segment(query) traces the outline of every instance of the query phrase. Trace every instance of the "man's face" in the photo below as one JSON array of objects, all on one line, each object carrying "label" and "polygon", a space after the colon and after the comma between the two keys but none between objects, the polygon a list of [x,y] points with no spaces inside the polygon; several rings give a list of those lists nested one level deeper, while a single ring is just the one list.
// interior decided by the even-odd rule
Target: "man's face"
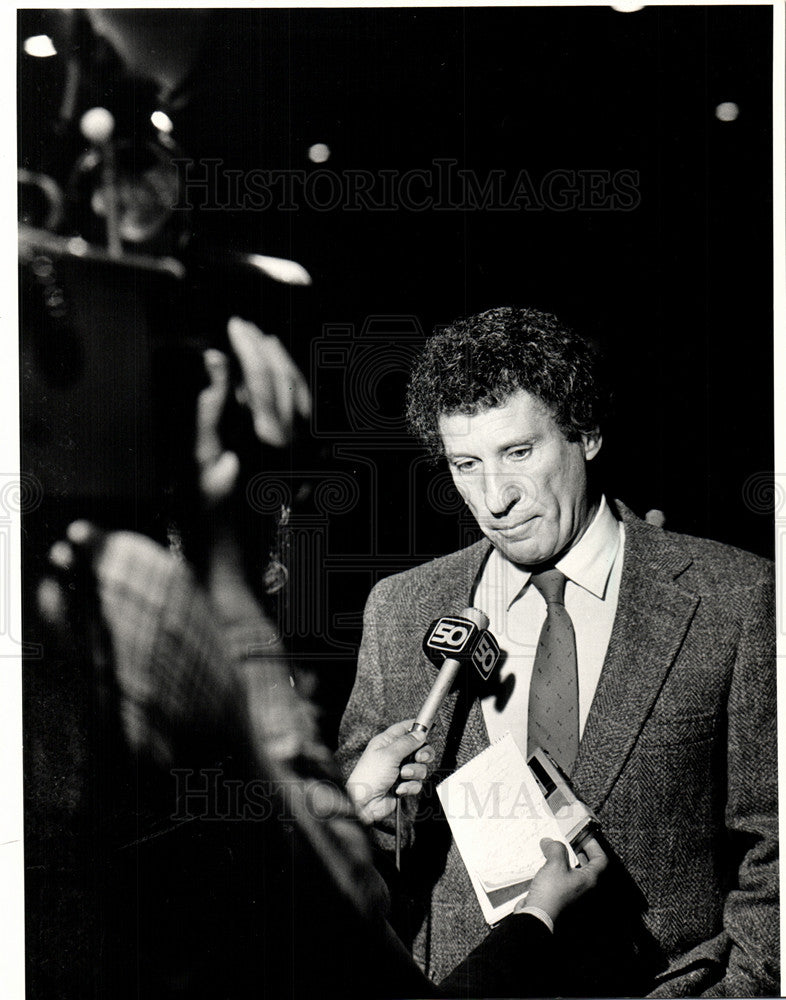
[{"label": "man's face", "polygon": [[547,408],[534,395],[519,389],[504,404],[470,416],[460,414],[442,415],[439,420],[439,430],[455,485],[475,517],[482,531],[509,560],[518,564],[535,565],[557,556],[576,542],[588,525],[593,514],[587,496],[586,462],[593,459],[601,447],[600,434],[585,435],[579,442],[568,442]]}]

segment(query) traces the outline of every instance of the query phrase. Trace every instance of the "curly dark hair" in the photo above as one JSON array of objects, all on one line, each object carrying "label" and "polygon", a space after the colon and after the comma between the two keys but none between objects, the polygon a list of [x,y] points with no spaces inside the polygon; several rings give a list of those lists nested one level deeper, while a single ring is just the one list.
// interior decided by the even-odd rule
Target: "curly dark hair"
[{"label": "curly dark hair", "polygon": [[438,418],[444,414],[462,413],[470,415],[504,403],[518,389],[526,390],[545,404],[569,441],[574,441],[601,425],[608,405],[608,391],[601,374],[598,355],[588,342],[574,333],[554,315],[529,308],[504,306],[460,319],[434,334],[428,341],[414,368],[407,392],[407,418],[411,431],[421,439],[435,458],[442,455],[442,444],[438,429]]}]

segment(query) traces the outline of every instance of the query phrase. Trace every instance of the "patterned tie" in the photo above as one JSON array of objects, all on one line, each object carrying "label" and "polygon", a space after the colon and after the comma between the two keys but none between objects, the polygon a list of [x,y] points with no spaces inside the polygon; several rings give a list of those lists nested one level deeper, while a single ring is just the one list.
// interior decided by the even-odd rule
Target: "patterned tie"
[{"label": "patterned tie", "polygon": [[529,754],[539,745],[547,750],[567,774],[569,773],[578,751],[579,730],[578,674],[575,635],[572,621],[564,605],[566,576],[556,568],[532,574],[531,582],[547,603],[547,615],[541,631],[534,663],[529,695],[528,744]]}]

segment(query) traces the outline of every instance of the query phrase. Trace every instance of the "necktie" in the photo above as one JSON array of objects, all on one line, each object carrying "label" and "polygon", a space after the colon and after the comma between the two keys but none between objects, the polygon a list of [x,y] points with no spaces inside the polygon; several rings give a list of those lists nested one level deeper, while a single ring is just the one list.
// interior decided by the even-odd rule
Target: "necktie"
[{"label": "necktie", "polygon": [[547,603],[547,614],[539,638],[530,686],[528,724],[528,749],[530,754],[538,745],[546,749],[568,774],[578,752],[579,730],[578,675],[575,635],[572,621],[564,605],[566,577],[556,568],[531,575],[531,582]]}]

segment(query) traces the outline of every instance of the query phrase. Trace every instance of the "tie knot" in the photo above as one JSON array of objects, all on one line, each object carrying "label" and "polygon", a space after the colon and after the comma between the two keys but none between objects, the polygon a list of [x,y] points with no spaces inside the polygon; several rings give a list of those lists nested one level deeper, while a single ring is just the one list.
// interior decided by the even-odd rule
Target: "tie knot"
[{"label": "tie knot", "polygon": [[554,568],[531,574],[531,583],[543,597],[547,605],[555,603],[564,605],[564,595],[566,583],[566,577],[559,569]]}]

